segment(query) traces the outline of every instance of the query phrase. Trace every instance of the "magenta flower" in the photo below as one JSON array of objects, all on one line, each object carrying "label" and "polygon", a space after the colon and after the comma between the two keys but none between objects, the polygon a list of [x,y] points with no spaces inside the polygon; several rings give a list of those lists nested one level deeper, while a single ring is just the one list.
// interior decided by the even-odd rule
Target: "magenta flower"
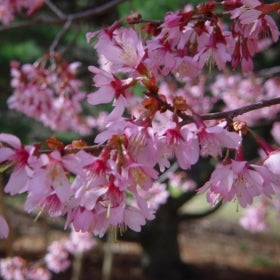
[{"label": "magenta flower", "polygon": [[51,275],[50,271],[46,268],[34,265],[35,266],[30,267],[27,272],[27,278],[25,279],[32,280],[39,280],[37,279],[44,280],[51,280],[52,275]]},{"label": "magenta flower", "polygon": [[32,172],[30,167],[28,163],[29,158],[31,157],[35,147],[29,146],[23,146],[20,141],[16,136],[10,134],[0,133],[0,161],[4,166],[6,168],[13,167],[13,170],[7,183],[5,187],[5,192],[9,193],[12,195],[19,194],[24,192],[28,189],[26,188],[29,178],[29,176]]},{"label": "magenta flower", "polygon": [[222,154],[222,148],[225,147],[231,149],[237,149],[239,144],[240,143],[242,139],[237,133],[228,131],[225,127],[225,123],[221,123],[215,126],[209,127],[204,126],[200,127],[197,133],[201,149],[200,152],[203,157],[210,155],[214,157],[223,155]]},{"label": "magenta flower", "polygon": [[139,189],[139,193],[147,202],[148,207],[156,211],[159,207],[160,205],[165,204],[169,196],[169,193],[165,184],[157,183],[159,182],[154,182],[153,186],[148,190],[145,190]]},{"label": "magenta flower", "polygon": [[132,28],[122,28],[116,29],[117,25],[116,23],[111,26],[112,27],[106,28],[101,32],[89,33],[88,32],[87,37],[88,41],[97,36],[98,40],[94,46],[98,54],[104,56],[108,62],[113,73],[118,72],[132,72],[136,71],[143,58],[145,54],[144,47],[138,33]]},{"label": "magenta flower", "polygon": [[145,225],[146,222],[145,217],[141,211],[141,210],[138,209],[134,207],[127,207],[124,212],[123,215],[123,223],[131,229],[137,232],[140,232],[141,230],[141,226]]},{"label": "magenta flower", "polygon": [[271,133],[274,139],[277,143],[279,146],[280,144],[280,122],[278,121],[279,122],[274,122],[271,130]]},{"label": "magenta flower", "polygon": [[58,273],[59,273],[66,270],[66,269],[70,267],[71,263],[69,259],[69,254],[65,247],[65,241],[63,240],[61,241],[56,241],[52,243],[51,244],[48,248],[48,253],[46,254],[44,259],[46,264],[47,268],[53,272]]},{"label": "magenta flower", "polygon": [[108,44],[102,49],[102,53],[112,64],[112,70],[119,72],[129,72],[134,71],[137,69],[145,54],[144,48],[142,44],[142,40],[133,28],[121,28],[116,30],[113,36],[112,44]]},{"label": "magenta flower", "polygon": [[185,172],[178,172],[174,173],[170,172],[170,174],[168,174],[169,183],[168,184],[171,188],[175,189],[177,193],[187,192],[188,191],[195,190],[197,186],[195,181],[191,179],[186,176]]},{"label": "magenta flower", "polygon": [[125,79],[127,80],[122,80],[118,78],[112,74],[96,67],[94,66],[89,66],[89,71],[90,71],[95,74],[94,78],[93,78],[95,86],[100,88],[98,90],[93,93],[89,94],[87,99],[90,104],[92,105],[96,105],[111,102],[114,98],[118,99],[121,95],[125,96],[125,92],[127,88],[128,88],[132,85],[133,79],[131,78]]},{"label": "magenta flower", "polygon": [[245,161],[239,161],[231,160],[231,162],[226,164],[218,164],[212,174],[210,180],[205,183],[199,190],[199,194],[207,190],[207,201],[213,205],[217,204],[220,201],[230,201],[235,198],[242,207],[252,204],[255,197],[259,195],[263,192],[264,180],[262,176],[258,172],[254,170],[252,165],[249,164]]},{"label": "magenta flower", "polygon": [[11,257],[3,259],[0,260],[0,275],[2,278],[3,279],[8,279],[23,280],[27,279],[27,269],[26,262],[23,258],[15,256],[16,257]]},{"label": "magenta flower", "polygon": [[66,131],[70,129],[78,132],[82,134],[89,134],[91,126],[90,116],[86,117],[81,115],[82,109],[81,102],[85,99],[86,95],[81,89],[81,81],[76,78],[77,69],[81,64],[77,62],[71,63],[62,60],[60,56],[57,54],[49,60],[43,57],[41,63],[27,64],[21,65],[14,60],[11,64],[11,77],[12,75],[11,85],[13,89],[13,93],[7,100],[9,108],[14,109],[28,116],[40,121],[45,125],[54,130]]},{"label": "magenta flower", "polygon": [[145,190],[147,190],[151,188],[155,179],[158,177],[158,172],[149,164],[139,163],[134,160],[128,153],[124,158],[124,162],[121,167],[122,168],[118,167],[118,163],[113,162],[115,161],[110,161],[110,166],[112,169],[112,174],[114,174],[115,178],[114,182],[119,189],[123,191],[126,190],[134,191],[137,186]]},{"label": "magenta flower", "polygon": [[279,183],[280,181],[280,150],[276,150],[272,152],[271,152],[264,161],[263,164],[274,174],[279,178]]},{"label": "magenta flower", "polygon": [[199,157],[199,146],[198,141],[195,135],[185,126],[181,128],[177,127],[176,124],[172,122],[166,125],[167,129],[163,131],[163,135],[159,138],[159,142],[158,146],[159,154],[158,158],[160,166],[162,171],[164,167],[170,167],[168,160],[174,155],[178,161],[180,167],[184,169],[188,169],[192,165],[196,163]]},{"label": "magenta flower", "polygon": [[32,165],[33,171],[32,178],[29,180],[27,189],[28,191],[28,196],[26,201],[25,208],[28,212],[39,206],[44,206],[48,212],[55,215],[63,212],[64,204],[68,202],[72,194],[70,181],[69,180],[69,173],[82,176],[85,175],[83,168],[84,164],[81,159],[84,152],[75,154],[77,155],[71,154],[63,156],[56,150],[49,154],[41,154],[41,155],[37,163]]},{"label": "magenta flower", "polygon": [[255,205],[257,206],[252,206],[244,211],[244,213],[241,218],[239,222],[242,227],[247,230],[254,233],[259,232],[263,232],[267,230],[268,228],[267,222],[266,218],[267,214],[264,208],[259,205]]},{"label": "magenta flower", "polygon": [[14,18],[16,13],[17,14],[23,12],[23,11],[29,16],[34,13],[34,11],[41,7],[43,5],[44,1],[45,0],[24,0],[26,1],[20,0],[6,0],[0,2],[0,23],[1,21],[4,25],[8,25]]},{"label": "magenta flower", "polygon": [[65,248],[72,254],[79,254],[89,250],[93,248],[95,244],[95,242],[91,233],[87,232],[81,233],[83,232],[77,232],[73,230],[72,229],[70,236],[70,237],[65,243]]},{"label": "magenta flower", "polygon": [[198,51],[194,58],[195,61],[199,61],[201,69],[205,64],[209,64],[210,68],[214,64],[216,64],[219,70],[225,69],[226,63],[231,60],[231,55],[227,47],[225,38],[221,30],[218,29],[217,26],[211,26],[210,22],[206,20],[205,25],[205,29],[207,29],[207,32],[203,32],[197,39],[198,47]]},{"label": "magenta flower", "polygon": [[148,166],[152,167],[156,164],[157,156],[157,137],[153,134],[155,134],[154,130],[150,127],[144,125],[142,126],[137,125],[127,122],[125,129],[125,133],[128,139],[128,145],[127,149],[129,154],[135,161],[148,167]]},{"label": "magenta flower", "polygon": [[[67,227],[71,224],[72,224],[75,231],[88,232],[92,231],[96,226],[96,220],[95,211],[93,210],[88,210],[83,207],[76,207],[73,211],[69,211],[67,215],[67,218],[65,227]],[[107,228],[108,227],[104,227],[103,229],[101,237],[103,236]]]},{"label": "magenta flower", "polygon": [[180,63],[182,58],[177,57],[175,53],[170,50],[170,46],[168,43],[164,44],[160,41],[160,37],[158,42],[156,39],[147,42],[148,58],[145,59],[145,65],[146,63],[148,69],[156,76],[160,75],[165,76],[167,75],[178,67],[178,63]]},{"label": "magenta flower", "polygon": [[154,214],[154,209],[149,208],[146,201],[142,198],[136,195],[136,199],[134,204],[130,205],[126,205],[124,208],[121,204],[117,207],[111,208],[111,214],[109,218],[110,222],[111,225],[119,227],[121,231],[124,231],[128,227],[133,230],[137,232],[140,232],[141,228],[141,226],[145,225],[146,221],[147,218],[147,220],[151,220],[155,217]]}]

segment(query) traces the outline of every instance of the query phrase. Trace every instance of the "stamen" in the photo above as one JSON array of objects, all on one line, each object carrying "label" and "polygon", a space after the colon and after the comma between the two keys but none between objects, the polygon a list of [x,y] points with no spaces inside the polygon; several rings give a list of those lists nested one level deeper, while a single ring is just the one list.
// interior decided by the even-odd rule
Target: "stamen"
[{"label": "stamen", "polygon": [[110,215],[111,203],[111,202],[110,200],[107,208],[106,218],[109,219]]}]

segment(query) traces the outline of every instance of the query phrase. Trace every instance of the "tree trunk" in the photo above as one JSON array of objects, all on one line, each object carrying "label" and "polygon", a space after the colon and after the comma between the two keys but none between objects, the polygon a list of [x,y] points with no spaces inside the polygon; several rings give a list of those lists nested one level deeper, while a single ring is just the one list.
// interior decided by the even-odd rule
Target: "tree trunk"
[{"label": "tree trunk", "polygon": [[156,219],[146,225],[140,235],[141,243],[144,249],[143,264],[146,273],[154,278],[163,280],[165,279],[180,280],[187,279],[192,273],[191,269],[186,265],[181,262],[178,241],[178,224],[177,213],[173,206],[172,199],[170,199],[168,203],[162,206],[156,214]]}]

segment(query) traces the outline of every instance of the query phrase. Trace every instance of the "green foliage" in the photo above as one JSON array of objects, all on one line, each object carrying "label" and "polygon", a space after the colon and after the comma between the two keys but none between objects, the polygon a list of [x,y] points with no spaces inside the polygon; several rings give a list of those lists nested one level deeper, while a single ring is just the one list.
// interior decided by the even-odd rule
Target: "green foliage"
[{"label": "green foliage", "polygon": [[119,6],[119,12],[121,17],[125,17],[126,16],[132,11],[136,11],[142,14],[143,18],[148,19],[162,19],[166,12],[169,11],[173,11],[181,9],[187,4],[191,4],[195,6],[202,1],[197,0],[188,1],[182,0],[164,0],[150,1],[146,0],[142,1],[136,0],[132,0],[127,2],[126,2]]},{"label": "green foliage", "polygon": [[7,41],[6,43],[4,42],[1,47],[1,57],[3,54],[3,57],[7,60],[20,60],[31,61],[36,59],[40,56],[42,52],[38,45],[37,45],[35,41],[31,40],[29,40],[21,43],[15,44],[11,42]]},{"label": "green foliage", "polygon": [[274,267],[275,265],[275,263],[270,260],[268,256],[260,254],[261,255],[256,255],[252,257],[251,261],[252,265],[254,265],[262,267]]},{"label": "green foliage", "polygon": [[176,198],[180,197],[183,193],[182,189],[170,186],[169,185],[168,190],[169,192],[171,197]]}]

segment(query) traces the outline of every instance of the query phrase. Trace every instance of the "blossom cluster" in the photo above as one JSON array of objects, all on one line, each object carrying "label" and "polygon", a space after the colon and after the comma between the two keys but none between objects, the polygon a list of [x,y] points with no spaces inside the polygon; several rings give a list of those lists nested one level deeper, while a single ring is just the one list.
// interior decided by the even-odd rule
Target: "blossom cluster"
[{"label": "blossom cluster", "polygon": [[[128,121],[121,129],[122,133],[113,135],[97,157],[88,152],[85,146],[80,143],[64,147],[63,144],[52,138],[47,144],[51,148],[49,152],[38,152],[38,146],[23,146],[17,137],[7,134],[0,134],[1,150],[1,163],[7,168],[14,167],[4,190],[11,195],[27,193],[25,205],[25,210],[29,212],[37,209],[46,211],[50,216],[67,215],[66,225],[72,224],[75,230],[85,232],[91,232],[102,237],[109,227],[118,227],[123,230],[128,227],[135,231],[139,231],[146,220],[153,219],[158,206],[146,199],[151,195],[156,194],[154,181],[158,178],[158,173],[155,168],[156,164],[163,171],[170,166],[170,161],[175,154],[181,169],[187,170],[198,161],[199,154],[218,156],[222,155],[222,146],[237,150],[241,140],[240,136],[236,133],[225,130],[222,124],[210,127],[202,127],[195,132],[190,130],[187,126],[180,127],[172,125],[166,126],[164,132],[151,134],[151,130],[142,126],[140,127]],[[258,165],[249,163],[238,158],[234,159],[226,158],[223,163],[217,166],[210,179],[199,191],[208,190],[208,200],[212,205],[221,200],[228,201],[236,198],[242,207],[252,203],[255,197],[261,195],[271,197],[275,192],[279,192],[279,170],[280,151],[271,151],[262,164]],[[80,148],[79,152],[74,154],[69,151]]]},{"label": "blossom cluster", "polygon": [[[279,76],[266,79],[259,77],[256,75],[251,75],[248,77],[243,77],[239,74],[233,75],[223,75],[219,74],[216,78],[214,83],[210,85],[211,91],[214,97],[223,102],[223,110],[231,110],[251,104],[257,101],[273,99],[279,97],[280,81]],[[280,105],[276,105],[270,108],[267,107],[238,116],[236,119],[244,121],[250,126],[260,124],[261,120],[267,120],[276,118],[280,111]]]},{"label": "blossom cluster", "polygon": [[16,256],[17,257],[11,257],[0,259],[0,276],[5,280],[15,279],[30,280],[36,280],[38,279],[47,280],[51,279],[51,273],[57,274],[62,272],[68,269],[71,264],[70,255],[82,254],[83,253],[90,250],[95,246],[95,242],[90,233],[83,233],[71,231],[69,238],[62,238],[61,240],[53,241],[48,247],[47,253],[44,258],[39,260],[34,263],[28,263],[24,258]]},{"label": "blossom cluster", "polygon": [[[106,104],[113,105],[113,110],[105,119],[105,127],[95,138],[95,147],[80,140],[66,146],[53,137],[44,143],[24,146],[16,136],[4,133],[0,134],[0,162],[4,169],[10,170],[10,177],[3,190],[10,195],[26,193],[25,211],[44,210],[51,216],[66,216],[66,226],[72,225],[76,231],[91,232],[97,236],[103,236],[110,227],[119,228],[121,232],[128,228],[139,232],[146,221],[154,218],[158,206],[167,199],[163,186],[157,183],[160,173],[167,172],[175,159],[181,170],[186,171],[199,162],[199,157],[213,157],[219,161],[208,181],[200,188],[193,185],[183,187],[187,189],[198,189],[200,193],[207,191],[207,201],[215,206],[218,202],[235,200],[243,207],[251,205],[256,197],[264,196],[270,198],[279,193],[280,181],[280,150],[272,148],[259,138],[254,136],[257,143],[265,154],[264,160],[255,163],[249,162],[244,158],[242,141],[248,130],[244,123],[230,118],[207,121],[200,115],[213,109],[216,101],[223,98],[225,105],[227,92],[210,97],[205,94],[205,80],[197,78],[207,65],[223,70],[229,67],[240,67],[244,74],[253,70],[252,57],[270,43],[278,40],[279,34],[278,28],[269,13],[280,9],[278,4],[265,5],[258,1],[226,1],[220,2],[211,1],[200,5],[195,9],[188,7],[183,11],[168,13],[162,22],[146,23],[139,33],[134,27],[121,27],[119,21],[100,31],[87,34],[87,40],[92,43],[99,57],[100,66],[88,66],[92,74],[95,91],[87,95],[87,102],[92,105]],[[78,83],[72,74],[77,65],[63,63],[59,60],[47,67],[40,67],[41,64],[27,65],[21,68],[16,64],[12,66],[14,94],[9,100],[10,108],[15,108],[42,120],[52,127],[59,124],[60,129],[67,125],[82,130],[82,126],[75,117],[80,108],[75,101],[86,97],[80,92]],[[220,16],[222,8],[233,24],[224,24]],[[267,94],[277,95],[270,85],[266,84]],[[130,18],[130,23],[136,23],[139,18]],[[180,85],[178,90],[172,90],[172,85]],[[161,194],[160,200],[150,198]],[[241,94],[237,93],[237,102]],[[1,235],[7,235],[6,229]],[[173,176],[173,185],[176,181]]]},{"label": "blossom cluster", "polygon": [[[253,62],[252,58],[257,52],[261,51],[270,44],[277,41],[279,36],[279,30],[274,20],[269,14],[269,12],[280,10],[279,3],[272,5],[262,4],[259,0],[249,1],[211,1],[208,3],[198,5],[195,9],[189,5],[182,11],[168,13],[161,24],[156,23],[147,27],[148,31],[152,36],[147,41],[145,46],[134,44],[135,49],[139,50],[134,52],[138,59],[145,58],[141,61],[155,75],[165,75],[172,73],[180,79],[193,78],[197,76],[205,65],[213,66],[216,65],[219,70],[225,70],[229,62],[233,68],[240,67],[244,73],[251,72],[253,68]],[[121,36],[120,41],[116,32],[111,39],[116,39],[118,43],[122,40],[126,39],[127,35]],[[223,18],[227,15],[232,20],[231,24],[223,22]],[[110,47],[104,49],[103,54],[111,61],[111,57],[107,57],[107,51]],[[113,68],[119,65],[113,59]],[[221,9],[224,9],[225,14],[221,17]],[[123,33],[132,33],[132,31],[122,32]],[[125,58],[132,58],[132,55]],[[136,57],[133,62],[137,62]],[[141,52],[138,48],[142,48]],[[134,47],[131,45],[128,48]]]},{"label": "blossom cluster", "polygon": [[[274,20],[267,13],[267,9],[258,1],[242,1],[234,3],[226,0],[221,4],[214,2],[199,6],[196,10],[189,8],[183,12],[168,13],[163,22],[150,27],[147,40],[143,40],[134,28],[119,27],[117,23],[101,31],[87,34],[88,40],[96,39],[94,46],[100,58],[100,68],[91,65],[89,69],[94,75],[93,81],[98,90],[88,95],[88,102],[93,105],[112,102],[115,108],[109,117],[106,131],[98,135],[95,140],[98,143],[103,143],[113,136],[127,130],[131,123],[152,132],[153,145],[149,145],[157,148],[153,151],[149,150],[150,157],[145,161],[159,166],[161,172],[170,166],[169,160],[174,154],[181,169],[188,169],[197,162],[199,156],[222,157],[222,147],[237,151],[234,160],[226,156],[220,165],[218,164],[209,181],[201,188],[200,192],[208,190],[208,200],[212,205],[220,201],[230,201],[236,198],[242,207],[252,204],[255,197],[263,194],[270,197],[279,190],[279,174],[274,170],[275,164],[273,157],[279,158],[279,151],[272,153],[268,151],[266,160],[260,164],[248,163],[243,157],[241,139],[237,134],[231,131],[226,123],[214,124],[205,123],[194,109],[191,99],[185,93],[187,88],[182,88],[179,94],[170,94],[169,88],[158,85],[164,80],[170,83],[170,75],[182,82],[187,82],[197,77],[208,63],[216,65],[219,70],[225,70],[229,62],[234,67],[240,65],[243,73],[253,71],[252,56],[261,49],[259,35],[264,32],[271,34],[271,41],[278,41],[279,32]],[[141,109],[134,110],[135,102],[131,101],[130,91],[136,83],[145,88]],[[224,26],[215,12],[217,6],[224,8],[228,11],[233,22],[230,28]],[[265,84],[267,90],[266,95],[277,96],[276,90],[269,91],[269,85],[277,80],[272,79]],[[124,111],[130,112],[132,116],[128,123],[120,119]],[[189,117],[195,125],[182,125]],[[221,96],[226,104],[227,93]],[[276,11],[279,5],[272,8]],[[132,143],[137,147],[137,142]],[[142,147],[141,157],[144,152]],[[127,138],[129,144],[131,139]]]},{"label": "blossom cluster", "polygon": [[23,12],[28,16],[32,15],[34,12],[44,4],[44,0],[0,0],[0,22],[5,25],[9,24],[15,17],[15,15],[18,15]]},{"label": "blossom cluster", "polygon": [[44,268],[41,266],[28,267],[27,264],[26,260],[21,257],[15,256],[17,257],[12,257],[0,260],[0,274],[2,278],[6,280],[11,279],[17,279],[22,280],[27,279],[34,280],[36,279],[49,280],[51,275],[50,275],[49,271]]},{"label": "blossom cluster", "polygon": [[[12,195],[26,193],[25,211],[29,212],[36,210],[44,210],[51,216],[58,216],[67,215],[67,225],[73,224],[76,231],[91,232],[102,237],[109,227],[119,227],[124,230],[127,226],[136,231],[140,231],[140,227],[145,224],[145,219],[153,219],[155,209],[146,203],[147,192],[153,192],[153,179],[157,178],[157,173],[151,166],[147,166],[142,163],[134,161],[131,156],[122,154],[124,148],[120,138],[116,138],[116,142],[110,144],[116,147],[108,148],[101,152],[100,156],[96,157],[82,149],[74,154],[66,152],[70,150],[82,148],[84,144],[79,142],[64,148],[61,143],[54,139],[49,139],[46,146],[50,147],[50,151],[45,153],[38,153],[38,145],[28,146],[22,145],[17,137],[9,134],[0,134],[0,144],[1,161],[4,169],[14,166],[4,191]],[[1,235],[7,236],[7,227],[1,227]]]},{"label": "blossom cluster", "polygon": [[54,130],[66,131],[70,130],[78,132],[81,134],[89,134],[94,123],[93,118],[82,116],[82,102],[85,98],[86,94],[82,89],[82,81],[77,78],[77,69],[81,64],[77,62],[69,63],[63,60],[59,54],[54,54],[45,56],[33,64],[25,64],[21,66],[18,62],[14,61],[11,64],[11,77],[12,75],[11,85],[13,89],[13,93],[8,99],[8,105],[10,109],[14,109],[41,122],[46,126]]}]

